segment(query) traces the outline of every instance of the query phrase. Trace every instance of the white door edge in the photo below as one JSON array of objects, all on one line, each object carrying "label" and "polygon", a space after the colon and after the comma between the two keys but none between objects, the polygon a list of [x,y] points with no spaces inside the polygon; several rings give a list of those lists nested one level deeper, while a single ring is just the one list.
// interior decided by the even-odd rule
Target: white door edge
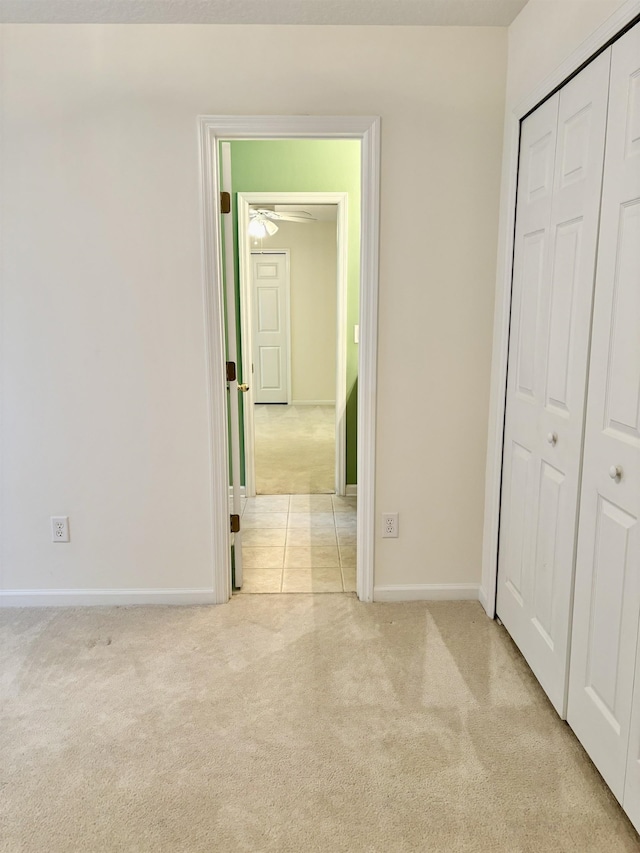
[{"label": "white door edge", "polygon": [[[241,516],[241,464],[240,453],[238,376],[227,383],[229,388],[228,397],[230,430],[229,431],[231,483],[232,488],[231,513]],[[235,293],[235,274],[234,269],[232,220],[230,216],[226,220],[223,236],[225,259],[225,271],[224,286],[226,290],[227,316],[227,354],[229,361],[237,364],[238,356]],[[221,148],[222,167],[220,171],[222,191],[230,193],[232,183],[230,149],[229,143],[222,143]],[[233,535],[234,556],[233,561],[234,579],[236,587],[242,587],[243,577],[241,531]],[[230,590],[232,585],[230,578]]]},{"label": "white door edge", "polygon": [[380,168],[380,118],[364,116],[199,116],[198,121],[200,152],[201,226],[208,396],[210,459],[210,504],[212,547],[212,585],[214,603],[224,603],[230,599],[230,572],[228,504],[228,453],[224,337],[223,277],[220,244],[219,199],[219,142],[235,139],[355,139],[361,142],[361,205],[360,332],[358,382],[358,476],[357,593],[360,601],[373,601],[374,562],[375,458],[377,359]]},{"label": "white door edge", "polygon": [[515,210],[519,153],[520,121],[606,45],[620,34],[640,13],[640,0],[627,0],[562,63],[505,117],[504,150],[500,211],[498,257],[491,376],[485,487],[485,507],[483,531],[482,576],[480,599],[489,617],[495,618],[498,559],[498,548],[507,367],[515,227]]},{"label": "white door edge", "polygon": [[[336,275],[337,306],[336,325],[335,468],[335,490],[337,495],[344,495],[346,487],[346,373],[347,361],[346,346],[347,324],[348,210],[348,194],[344,192],[238,192],[238,233],[241,304],[242,353],[243,375],[250,375],[250,366],[253,361],[251,334],[252,326],[252,298],[249,273],[252,250],[248,241],[249,210],[251,205],[280,204],[289,204],[302,206],[312,204],[335,204],[337,208],[337,255],[338,261]],[[255,423],[253,415],[253,397],[248,396],[245,411],[245,479],[248,496],[255,496]],[[292,401],[290,368],[289,373],[288,403]],[[262,253],[282,251],[273,249]],[[246,409],[252,409],[248,418]]]}]

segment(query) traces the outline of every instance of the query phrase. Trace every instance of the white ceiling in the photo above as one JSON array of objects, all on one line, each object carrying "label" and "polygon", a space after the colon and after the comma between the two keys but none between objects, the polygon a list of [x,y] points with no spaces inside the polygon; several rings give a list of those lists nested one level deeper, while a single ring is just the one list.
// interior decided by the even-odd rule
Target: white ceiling
[{"label": "white ceiling", "polygon": [[0,22],[9,23],[168,23],[316,25],[395,25],[418,26],[508,26],[528,0],[0,0]]}]

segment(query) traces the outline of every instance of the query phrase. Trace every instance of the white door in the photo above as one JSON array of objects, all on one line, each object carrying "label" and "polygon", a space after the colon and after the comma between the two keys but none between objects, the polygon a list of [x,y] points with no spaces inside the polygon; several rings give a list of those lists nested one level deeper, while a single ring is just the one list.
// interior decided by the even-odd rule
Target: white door
[{"label": "white door", "polygon": [[[234,378],[227,377],[227,397],[230,461],[230,515],[241,517],[240,418],[239,393],[240,387],[239,382],[238,345],[236,331],[236,289],[233,238],[233,227],[229,205],[227,214],[221,214],[221,235],[224,248],[224,279],[226,298],[226,318],[225,333],[228,364],[235,365],[236,373]],[[242,534],[239,530],[230,537],[232,574],[231,583],[232,588],[241,588],[243,583]],[[221,145],[221,168],[220,179],[222,192],[230,194],[232,187],[231,152],[230,143],[224,141]]]},{"label": "white door", "polygon": [[286,254],[252,253],[252,299],[253,333],[254,397],[255,403],[289,403],[289,307]]},{"label": "white door", "polygon": [[610,50],[605,52],[523,122],[517,199],[511,331],[507,391],[500,535],[497,612],[560,715],[566,715],[569,639],[587,366],[605,135]]},{"label": "white door", "polygon": [[[629,753],[632,706],[640,614],[640,335],[640,28],[636,27],[613,46],[609,112],[593,326],[576,573],[568,721],[613,792],[640,826],[640,709],[635,708],[634,729]],[[629,778],[625,795],[625,775]]]}]

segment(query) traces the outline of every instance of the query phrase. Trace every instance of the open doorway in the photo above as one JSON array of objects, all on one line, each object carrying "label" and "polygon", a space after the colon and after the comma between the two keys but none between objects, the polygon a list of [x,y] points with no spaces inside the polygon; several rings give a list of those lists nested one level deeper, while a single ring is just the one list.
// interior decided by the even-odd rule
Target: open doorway
[{"label": "open doorway", "polygon": [[[269,535],[283,540],[254,547],[298,548],[313,551],[333,527],[337,543],[339,529],[349,528],[356,557],[356,587],[360,600],[370,601],[373,597],[373,562],[375,455],[375,374],[377,343],[377,285],[379,161],[379,119],[363,117],[212,117],[200,118],[202,161],[203,236],[211,397],[213,532],[217,561],[214,566],[214,593],[217,601],[227,601],[231,593],[232,554],[223,547],[225,542],[241,557],[258,530],[275,531]],[[266,520],[267,507],[258,503],[283,501],[280,495],[245,497],[240,476],[244,467],[243,410],[250,377],[242,375],[238,352],[241,345],[240,306],[234,277],[237,273],[237,248],[229,243],[233,232],[230,219],[223,220],[216,211],[236,201],[238,191],[265,191],[274,189],[260,182],[267,173],[260,165],[246,187],[231,186],[231,174],[219,169],[222,151],[228,144],[248,145],[254,142],[269,145],[302,141],[317,145],[326,140],[355,141],[362,168],[358,170],[358,198],[352,203],[361,250],[349,251],[349,265],[356,261],[356,323],[360,328],[360,344],[351,355],[347,354],[346,454],[347,488],[358,488],[358,512],[348,512],[352,495],[289,495],[287,509],[270,508],[274,515]],[[311,162],[308,149],[301,158],[287,157],[285,173],[296,177]],[[231,494],[233,510],[230,535],[224,524],[224,504]],[[242,503],[244,512],[239,533],[234,515]],[[229,466],[232,473],[232,487],[222,488]],[[331,501],[331,513],[316,501]],[[224,384],[219,386],[219,376],[226,375],[226,406]],[[236,560],[236,582],[243,570]],[[315,169],[316,173],[326,171],[326,162]],[[301,191],[316,191],[316,186],[303,186]],[[354,381],[349,384],[349,370],[354,372]],[[315,562],[298,569],[315,568]],[[349,455],[350,435],[354,453]],[[294,543],[307,538],[308,545]],[[350,404],[354,413],[349,424]],[[309,591],[319,591],[314,583]]]},{"label": "open doorway", "polygon": [[[234,589],[238,592],[356,592],[357,504],[355,476],[349,498],[345,494],[349,449],[354,456],[358,429],[352,431],[352,447],[347,446],[347,392],[357,386],[357,355],[348,371],[348,346],[357,347],[356,329],[359,323],[359,247],[360,146],[357,142],[330,140],[285,140],[277,142],[245,141],[223,145],[236,221],[231,226],[236,231],[238,325],[241,381],[240,417],[244,442],[241,462],[244,490],[240,531],[234,542]],[[349,280],[349,250],[355,255]],[[350,222],[349,200],[355,209]],[[357,409],[351,416],[357,424]]]},{"label": "open doorway", "polygon": [[[357,357],[347,370],[348,354],[357,346],[358,300],[352,297],[349,312],[349,287],[358,293],[358,270],[355,264],[349,282],[349,250],[359,249],[356,233],[350,245],[349,192],[314,193],[294,192],[266,193],[237,193],[242,355],[242,376],[251,377],[250,388],[243,399],[245,488],[247,497],[263,494],[347,494],[347,395],[357,384]],[[350,416],[352,437],[350,455],[355,456],[354,440],[357,436],[357,411],[352,400]],[[357,490],[353,474],[349,485],[352,496]],[[353,158],[352,169],[360,164]]]}]

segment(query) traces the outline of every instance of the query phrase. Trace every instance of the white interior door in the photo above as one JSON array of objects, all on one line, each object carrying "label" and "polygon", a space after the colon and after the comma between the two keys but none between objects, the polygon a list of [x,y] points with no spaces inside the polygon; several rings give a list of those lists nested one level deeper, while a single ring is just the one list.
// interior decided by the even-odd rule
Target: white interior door
[{"label": "white interior door", "polygon": [[586,381],[605,136],[610,55],[608,50],[523,122],[517,202],[512,311],[504,446],[497,612],[562,718],[566,715],[569,639]]},{"label": "white interior door", "polygon": [[609,113],[590,369],[576,574],[568,721],[614,793],[640,827],[640,708],[634,709],[634,729],[629,750],[640,611],[640,323],[640,27],[635,27],[613,46]]},{"label": "white interior door", "polygon": [[[230,514],[241,517],[241,475],[240,452],[239,364],[238,359],[239,352],[236,329],[236,287],[233,240],[233,229],[231,213],[221,214],[221,230],[224,247],[224,276],[226,301],[226,323],[225,334],[226,338],[227,360],[236,365],[236,377],[227,383],[230,463]],[[243,580],[242,543],[242,532],[231,533],[232,563],[233,568],[232,587],[241,588]],[[220,176],[221,190],[230,194],[232,189],[231,148],[227,141],[221,144],[221,172]]]},{"label": "white interior door", "polygon": [[285,254],[267,253],[252,253],[252,299],[253,333],[254,397],[255,403],[289,403],[289,354],[290,350],[289,331],[289,299],[287,275],[287,259]]}]

